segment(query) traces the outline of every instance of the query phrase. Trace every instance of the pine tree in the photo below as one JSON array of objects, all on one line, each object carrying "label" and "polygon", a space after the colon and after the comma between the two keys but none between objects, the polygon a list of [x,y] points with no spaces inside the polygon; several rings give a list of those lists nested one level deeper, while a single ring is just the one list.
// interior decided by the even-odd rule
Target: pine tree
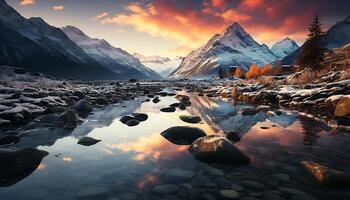
[{"label": "pine tree", "polygon": [[314,69],[320,69],[322,63],[324,59],[324,50],[321,45],[321,40],[323,33],[321,24],[319,20],[318,16],[316,16],[311,24],[310,23],[308,38],[303,47],[302,52],[297,61],[298,64],[303,67],[308,67]]}]

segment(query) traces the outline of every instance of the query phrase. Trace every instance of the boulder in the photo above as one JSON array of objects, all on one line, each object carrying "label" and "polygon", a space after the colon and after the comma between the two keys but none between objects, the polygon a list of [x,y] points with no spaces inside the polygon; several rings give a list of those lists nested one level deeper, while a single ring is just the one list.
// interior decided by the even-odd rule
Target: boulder
[{"label": "boulder", "polygon": [[92,107],[88,101],[84,99],[82,99],[80,100],[73,105],[73,108],[76,112],[81,113],[90,113],[92,111]]},{"label": "boulder", "polygon": [[90,137],[84,137],[80,139],[79,138],[78,144],[85,146],[91,146],[95,144],[96,144],[102,140],[98,140]]},{"label": "boulder", "polygon": [[306,169],[315,179],[319,184],[331,187],[346,187],[350,186],[350,175],[332,168],[324,166],[314,162],[310,161],[302,161],[301,163],[302,167]]},{"label": "boulder", "polygon": [[186,95],[177,95],[175,98],[179,100],[180,102],[189,101],[190,101],[190,97]]},{"label": "boulder", "polygon": [[241,115],[245,116],[249,116],[254,115],[258,112],[256,108],[244,108],[240,110],[241,114]]},{"label": "boulder", "polygon": [[249,157],[244,154],[230,142],[230,141],[223,137],[215,135],[211,135],[200,138],[193,142],[191,146],[189,147],[189,151],[193,154],[195,158],[203,162],[210,163],[235,164],[233,165],[249,164],[251,161]]},{"label": "boulder", "polygon": [[226,138],[231,141],[235,142],[240,141],[240,137],[241,139],[240,134],[240,133],[232,131],[230,132],[224,133],[226,134]]},{"label": "boulder", "polygon": [[202,119],[198,116],[182,115],[179,117],[182,121],[189,123],[195,124],[200,122],[201,120]]},{"label": "boulder", "polygon": [[175,126],[177,127],[173,127],[169,128],[161,133],[162,136],[171,142],[175,144],[182,145],[189,145],[197,139],[206,135],[204,131],[198,128],[191,127],[185,126]]},{"label": "boulder", "polygon": [[0,187],[5,187],[13,185],[31,174],[39,165],[44,157],[48,155],[48,152],[32,148],[27,148],[18,150],[6,149],[0,149]]},{"label": "boulder", "polygon": [[160,101],[159,97],[156,97],[151,101],[156,104],[156,103],[160,102]]},{"label": "boulder", "polygon": [[335,111],[335,116],[340,117],[342,117],[350,115],[350,95],[345,95],[347,96],[343,96],[339,101],[336,106]]}]

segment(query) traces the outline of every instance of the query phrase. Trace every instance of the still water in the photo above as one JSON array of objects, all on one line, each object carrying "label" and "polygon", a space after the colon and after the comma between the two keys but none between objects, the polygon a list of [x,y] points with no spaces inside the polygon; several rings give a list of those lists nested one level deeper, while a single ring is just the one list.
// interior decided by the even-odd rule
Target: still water
[{"label": "still water", "polygon": [[[299,192],[307,193],[319,199],[348,199],[350,190],[332,190],[318,186],[300,167],[300,160],[309,160],[324,164],[346,172],[350,172],[350,138],[345,134],[334,131],[325,124],[293,112],[285,111],[279,116],[272,116],[262,112],[249,116],[243,116],[239,113],[240,109],[252,106],[244,104],[235,104],[228,99],[199,97],[195,94],[186,94],[191,97],[192,105],[185,110],[178,110],[173,113],[163,113],[158,110],[178,101],[173,97],[161,97],[160,103],[145,102],[142,98],[97,110],[71,133],[49,127],[38,127],[22,133],[22,140],[14,146],[19,147],[34,147],[49,153],[41,162],[33,173],[14,184],[6,187],[0,187],[0,200],[19,200],[100,199],[115,200],[152,199],[221,199],[219,191],[223,189],[234,189],[240,192],[240,198],[263,199],[264,194],[272,191],[286,199],[291,199]],[[188,151],[188,146],[172,144],[159,134],[171,126],[194,126],[202,129],[208,134],[222,134],[227,131],[239,131],[242,138],[235,145],[254,160],[250,165],[237,167],[205,164],[195,160]],[[150,117],[136,127],[129,127],[119,121],[121,117],[135,112],[146,113]],[[81,136],[89,136],[103,141],[92,146],[81,146],[76,143]],[[203,121],[198,124],[189,124],[180,120],[179,115],[199,115]],[[164,186],[165,192],[161,193],[153,191],[156,186]],[[181,174],[174,175],[173,170],[180,170]]]}]

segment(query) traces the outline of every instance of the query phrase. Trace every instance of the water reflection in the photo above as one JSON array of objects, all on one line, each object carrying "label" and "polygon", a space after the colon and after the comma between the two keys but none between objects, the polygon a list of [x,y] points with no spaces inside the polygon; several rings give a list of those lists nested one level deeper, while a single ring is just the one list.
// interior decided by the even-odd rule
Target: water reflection
[{"label": "water reflection", "polygon": [[[302,176],[299,180],[303,180],[303,173],[298,171],[300,160],[312,160],[334,166],[341,170],[349,171],[346,166],[350,166],[350,153],[349,138],[331,132],[328,126],[318,121],[287,111],[279,111],[274,114],[263,112],[250,116],[242,116],[239,111],[252,105],[243,104],[217,98],[199,97],[195,94],[186,94],[191,97],[192,105],[185,110],[178,110],[174,113],[163,113],[158,110],[178,101],[173,97],[161,97],[159,103],[145,102],[139,99],[120,105],[111,105],[102,110],[97,110],[71,133],[57,129],[41,128],[32,129],[22,134],[23,139],[14,147],[36,147],[51,153],[38,163],[36,170],[29,176],[10,187],[2,188],[0,194],[5,200],[38,199],[45,197],[56,199],[81,199],[82,194],[92,187],[105,199],[114,198],[124,199],[133,195],[134,199],[153,196],[152,188],[157,185],[179,183],[167,175],[170,170],[177,169],[186,170],[196,174],[193,179],[185,181],[190,183],[199,191],[205,188],[204,184],[215,182],[206,172],[208,166],[195,160],[189,153],[186,146],[173,145],[159,134],[168,128],[175,126],[189,126],[201,128],[208,134],[221,133],[228,131],[237,131],[241,133],[243,139],[235,144],[239,148],[254,159],[251,165],[234,168],[227,166],[218,166],[224,173],[235,173],[242,172],[242,176],[246,175],[245,170],[255,169],[247,177],[259,177],[269,173],[294,173],[292,177]],[[134,112],[147,113],[150,118],[134,127],[129,127],[118,120],[124,115],[128,115]],[[86,135],[103,141],[89,147],[78,145],[76,139]],[[199,115],[204,123],[194,124],[186,123],[180,120],[178,116],[187,114]],[[296,178],[290,183],[296,188],[303,184]],[[219,189],[211,185],[211,189],[217,193]],[[18,192],[39,190],[35,192]],[[264,126],[269,129],[260,129]]]}]

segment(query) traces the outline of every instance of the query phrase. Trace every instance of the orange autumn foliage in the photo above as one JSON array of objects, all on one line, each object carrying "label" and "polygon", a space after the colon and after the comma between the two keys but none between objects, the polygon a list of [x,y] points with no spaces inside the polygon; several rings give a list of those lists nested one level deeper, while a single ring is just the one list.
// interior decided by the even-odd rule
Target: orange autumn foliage
[{"label": "orange autumn foliage", "polygon": [[260,73],[262,76],[266,76],[271,74],[271,72],[272,66],[270,64],[266,64],[263,68],[260,69]]},{"label": "orange autumn foliage", "polygon": [[251,64],[250,67],[249,71],[246,74],[246,78],[249,79],[255,79],[259,77],[261,73],[260,69],[257,65],[253,64]]},{"label": "orange autumn foliage", "polygon": [[234,76],[238,78],[244,78],[244,73],[241,69],[240,67],[237,67],[234,73]]}]

